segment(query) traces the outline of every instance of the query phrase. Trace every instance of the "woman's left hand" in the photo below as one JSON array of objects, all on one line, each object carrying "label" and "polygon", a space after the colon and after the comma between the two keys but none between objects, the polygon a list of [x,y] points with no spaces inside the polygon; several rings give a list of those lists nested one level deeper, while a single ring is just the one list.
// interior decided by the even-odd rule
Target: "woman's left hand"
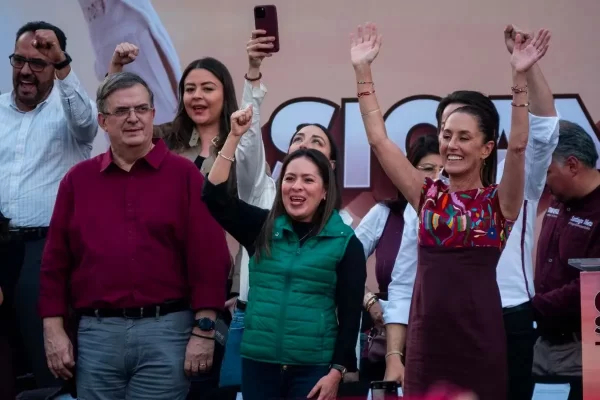
[{"label": "woman's left hand", "polygon": [[342,379],[340,372],[332,368],[327,375],[320,379],[308,395],[307,398],[314,398],[318,393],[318,397],[316,400],[336,400],[339,385]]},{"label": "woman's left hand", "polygon": [[549,46],[550,36],[550,32],[545,29],[541,29],[533,39],[526,40],[524,36],[519,33],[516,35],[514,47],[511,58],[511,64],[514,70],[521,73],[526,72],[538,61],[546,54]]}]

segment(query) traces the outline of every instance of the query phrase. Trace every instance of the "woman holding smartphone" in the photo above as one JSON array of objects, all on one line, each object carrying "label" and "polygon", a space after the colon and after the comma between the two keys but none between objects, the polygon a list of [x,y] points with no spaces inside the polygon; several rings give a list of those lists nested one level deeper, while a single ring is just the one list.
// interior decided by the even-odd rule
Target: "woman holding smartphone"
[{"label": "woman holding smartphone", "polygon": [[242,341],[242,393],[245,400],[313,398],[335,399],[338,386],[347,370],[356,362],[355,347],[359,329],[363,290],[366,277],[366,264],[362,246],[349,226],[344,223],[335,209],[338,195],[331,163],[323,153],[312,149],[300,149],[286,156],[276,187],[275,204],[271,210],[260,209],[227,194],[226,184],[239,140],[248,128],[251,112],[248,108],[232,115],[232,130],[205,183],[203,198],[215,219],[246,248],[251,258],[249,269],[250,288],[245,319],[245,330]]}]

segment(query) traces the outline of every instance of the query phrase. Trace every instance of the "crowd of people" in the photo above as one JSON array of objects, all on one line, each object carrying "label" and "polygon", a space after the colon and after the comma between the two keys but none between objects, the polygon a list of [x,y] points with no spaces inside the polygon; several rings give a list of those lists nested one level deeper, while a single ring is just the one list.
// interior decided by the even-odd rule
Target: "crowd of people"
[{"label": "crowd of people", "polygon": [[[498,164],[499,115],[488,96],[471,90],[456,91],[442,99],[437,109],[438,135],[415,139],[406,154],[388,138],[371,68],[381,49],[382,37],[373,23],[358,27],[349,49],[358,100],[369,145],[399,195],[374,206],[353,230],[351,216],[342,210],[337,145],[326,127],[307,121],[293,133],[277,182],[271,177],[261,136],[260,110],[266,91],[260,65],[271,56],[274,39],[255,29],[246,47],[249,63],[239,104],[233,79],[224,63],[209,57],[190,62],[178,83],[178,110],[173,122],[154,125],[157,101],[145,78],[125,70],[143,51],[134,43],[119,43],[93,102],[72,70],[63,30],[46,22],[30,22],[17,31],[11,60],[14,90],[0,97],[0,399],[15,399],[17,367],[33,374],[36,388],[56,388],[55,394],[84,399],[169,399],[206,398],[213,388],[240,387],[244,400],[311,398],[321,400],[336,399],[341,384],[351,381],[398,381],[406,398],[531,400],[535,376],[556,375],[581,379],[581,340],[578,271],[568,265],[568,259],[600,257],[600,176],[597,149],[581,126],[558,118],[552,93],[538,64],[549,48],[550,34],[545,28],[533,34],[510,25],[503,32],[511,67],[512,116],[506,158]],[[106,152],[90,159],[92,143],[100,127],[111,143]],[[374,254],[377,289],[368,288],[366,260]],[[539,211],[545,212],[536,249],[534,236]],[[225,235],[239,242],[239,252],[232,258]],[[553,195],[550,205],[540,203],[546,187]]]}]

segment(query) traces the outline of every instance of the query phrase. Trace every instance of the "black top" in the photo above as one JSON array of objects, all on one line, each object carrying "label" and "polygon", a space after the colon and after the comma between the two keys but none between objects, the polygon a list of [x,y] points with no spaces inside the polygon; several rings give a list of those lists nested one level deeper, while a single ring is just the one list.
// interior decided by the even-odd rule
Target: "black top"
[{"label": "black top", "polygon": [[198,155],[194,161],[194,163],[197,167],[200,170],[202,167],[203,162],[207,159],[206,158],[202,156]]},{"label": "black top", "polygon": [[[337,266],[337,278],[336,297],[338,322],[339,328],[332,363],[344,366],[349,372],[357,371],[356,347],[362,312],[362,302],[366,277],[366,263],[362,244],[354,234],[347,245],[345,254]],[[270,211],[253,206],[229,195],[226,188],[226,183],[214,185],[206,179],[204,186],[202,198],[212,215],[226,231],[234,237],[248,252],[251,257],[254,253],[256,240]],[[311,223],[293,222],[293,229],[300,239],[309,232],[312,227]],[[307,238],[300,241],[302,245]]]}]

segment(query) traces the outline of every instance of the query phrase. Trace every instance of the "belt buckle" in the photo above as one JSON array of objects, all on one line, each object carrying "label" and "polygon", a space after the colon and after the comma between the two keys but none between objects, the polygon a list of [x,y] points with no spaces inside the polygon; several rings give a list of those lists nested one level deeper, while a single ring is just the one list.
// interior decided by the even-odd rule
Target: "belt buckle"
[{"label": "belt buckle", "polygon": [[[123,318],[128,319],[140,319],[144,318],[143,313],[144,309],[145,308],[141,307],[139,309],[139,315],[128,315],[127,310],[126,308],[122,309],[123,314]],[[138,310],[137,308],[136,311]]]}]

